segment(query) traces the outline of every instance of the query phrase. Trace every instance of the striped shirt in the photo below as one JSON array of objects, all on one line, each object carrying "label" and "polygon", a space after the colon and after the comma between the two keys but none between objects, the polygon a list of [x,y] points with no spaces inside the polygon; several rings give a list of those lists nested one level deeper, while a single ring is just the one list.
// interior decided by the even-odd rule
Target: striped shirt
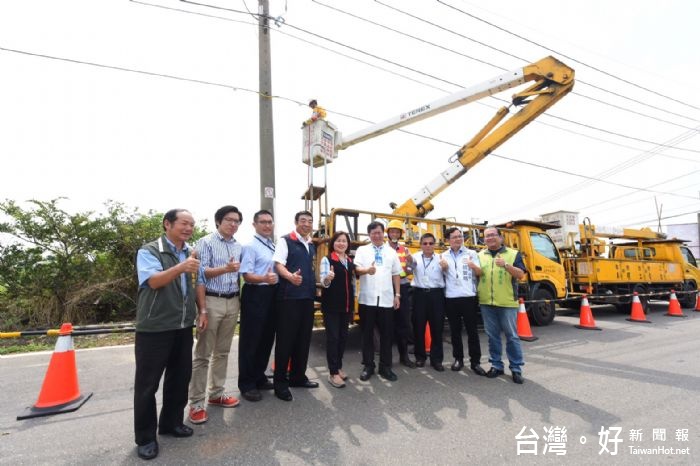
[{"label": "striped shirt", "polygon": [[[227,240],[217,231],[216,231],[199,240],[196,247],[201,263],[205,270],[224,266],[233,259],[239,263],[241,259],[241,247],[238,241],[233,238]],[[207,291],[226,294],[239,291],[239,272],[228,272],[212,278],[207,279],[206,284]]]}]

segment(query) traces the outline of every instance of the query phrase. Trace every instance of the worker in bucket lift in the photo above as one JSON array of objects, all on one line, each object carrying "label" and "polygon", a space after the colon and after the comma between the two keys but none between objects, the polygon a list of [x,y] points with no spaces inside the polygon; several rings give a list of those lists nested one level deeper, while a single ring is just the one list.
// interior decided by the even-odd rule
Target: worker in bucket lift
[{"label": "worker in bucket lift", "polygon": [[316,99],[312,99],[308,105],[312,110],[312,114],[310,118],[303,123],[302,128],[307,126],[320,119],[325,120],[327,114],[325,110],[317,104]]}]

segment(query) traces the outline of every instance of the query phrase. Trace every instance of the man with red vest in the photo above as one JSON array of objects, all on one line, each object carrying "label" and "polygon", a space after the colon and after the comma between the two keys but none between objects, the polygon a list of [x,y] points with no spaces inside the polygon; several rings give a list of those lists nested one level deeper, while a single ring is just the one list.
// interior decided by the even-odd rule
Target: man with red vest
[{"label": "man with red vest", "polygon": [[408,342],[412,332],[410,321],[411,303],[411,295],[410,276],[412,272],[412,257],[410,252],[406,246],[398,243],[405,232],[404,224],[398,219],[394,219],[389,222],[387,229],[388,245],[396,252],[400,262],[402,270],[400,274],[400,307],[394,314],[394,338],[399,354],[400,363],[407,367],[412,368],[416,367],[415,362],[410,359],[408,353]]}]

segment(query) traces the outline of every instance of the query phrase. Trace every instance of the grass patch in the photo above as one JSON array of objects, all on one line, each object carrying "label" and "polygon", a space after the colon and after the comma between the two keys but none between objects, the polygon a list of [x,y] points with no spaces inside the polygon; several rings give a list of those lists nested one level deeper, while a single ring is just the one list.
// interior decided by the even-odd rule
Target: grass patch
[{"label": "grass patch", "polygon": [[[41,351],[50,351],[54,349],[57,337],[41,336],[28,337],[0,340],[0,355],[5,355]],[[132,344],[134,341],[134,333],[110,333],[112,334],[90,335],[73,336],[73,344],[75,349],[79,349],[119,345]]]}]

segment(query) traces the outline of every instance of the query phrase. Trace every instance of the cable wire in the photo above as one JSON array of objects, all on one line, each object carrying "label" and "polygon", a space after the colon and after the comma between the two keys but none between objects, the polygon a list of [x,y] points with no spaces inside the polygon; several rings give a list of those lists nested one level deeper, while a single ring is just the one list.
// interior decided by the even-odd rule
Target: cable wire
[{"label": "cable wire", "polygon": [[[410,13],[401,9],[385,3],[379,0],[375,0],[375,2],[387,8],[444,31],[483,46],[500,53],[525,62],[531,62],[531,60],[518,56],[453,30]],[[582,84],[616,96],[659,111],[686,119],[695,122],[699,121],[695,118],[689,117],[685,115],[679,114],[666,109],[652,105],[646,102],[605,89],[601,87],[577,78],[577,84]]]},{"label": "cable wire", "polygon": [[[393,32],[397,34],[440,49],[477,62],[493,67],[502,71],[510,71],[506,68],[498,65],[466,54],[459,51],[405,32],[388,26],[358,15],[324,3],[318,0],[312,0],[312,2],[339,13],[389,31]],[[693,129],[690,127],[686,126],[667,120],[618,105],[593,97],[586,95],[576,91],[572,91],[571,94],[614,108],[654,120],[686,129]]]},{"label": "cable wire", "polygon": [[499,30],[529,43],[545,49],[596,71],[607,76],[647,92],[653,94],[696,110],[700,110],[700,107],[688,103],[666,95],[643,86],[608,72],[592,65],[585,63],[559,51],[557,51],[551,48],[529,39],[519,34],[515,33],[495,24],[477,16],[467,12],[447,3],[443,0],[436,0],[437,2],[476,20],[486,24]]}]

